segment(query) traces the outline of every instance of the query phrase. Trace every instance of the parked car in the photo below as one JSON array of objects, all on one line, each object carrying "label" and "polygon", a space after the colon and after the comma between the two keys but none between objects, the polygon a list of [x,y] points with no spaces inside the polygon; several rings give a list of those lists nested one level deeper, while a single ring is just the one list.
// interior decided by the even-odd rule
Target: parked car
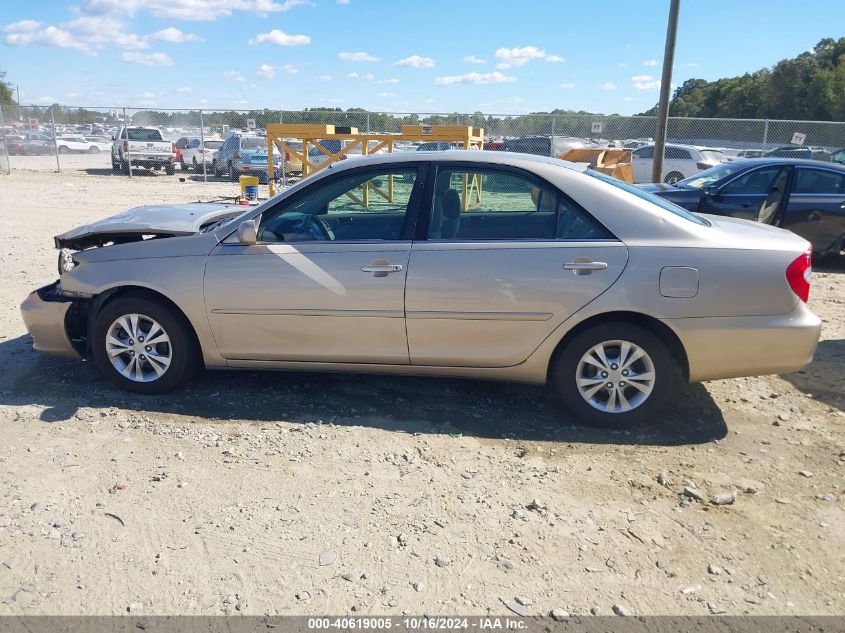
[{"label": "parked car", "polygon": [[763,150],[753,149],[747,150],[740,150],[736,152],[736,158],[760,158],[763,154]]},{"label": "parked car", "polygon": [[[665,148],[661,180],[666,183],[674,183],[696,173],[727,161],[726,157],[718,151],[689,145],[666,144]],[[633,178],[635,183],[651,182],[652,177],[653,163],[655,146],[652,144],[632,150],[632,162]]]},{"label": "parked car", "polygon": [[842,148],[831,153],[831,161],[837,163],[841,164],[845,164],[845,148]]},{"label": "parked car", "polygon": [[827,162],[831,162],[831,154],[821,147],[815,147],[788,145],[775,148],[762,154],[765,157],[773,157],[803,159],[809,159]]},{"label": "parked car", "polygon": [[[235,134],[229,136],[217,152],[212,161],[212,170],[216,177],[227,173],[230,180],[237,181],[240,175],[253,175],[258,176],[261,182],[268,182],[268,163],[267,140],[253,135]],[[276,178],[276,171],[280,169],[281,160],[278,153],[274,153],[274,173],[271,177]]]},{"label": "parked car", "polygon": [[587,143],[582,139],[574,137],[560,136],[530,136],[505,140],[497,151],[502,151],[531,154],[543,156],[552,156],[557,157],[571,149],[578,149],[588,147]]},{"label": "parked car", "polygon": [[[796,371],[810,362],[820,333],[820,321],[807,307],[810,279],[809,243],[788,231],[740,219],[697,215],[625,183],[555,159],[496,152],[450,152],[381,154],[333,165],[249,210],[212,204],[141,207],[58,235],[60,281],[32,292],[21,308],[36,350],[56,356],[90,356],[106,378],[122,388],[141,393],[162,393],[185,384],[199,367],[347,371],[456,376],[552,384],[573,414],[590,423],[617,427],[654,419],[680,374],[693,381]],[[463,183],[490,178],[511,178],[512,188],[476,199]],[[389,180],[393,185],[391,196],[366,195],[366,191]]]},{"label": "parked car", "polygon": [[12,137],[7,137],[9,144],[9,154],[40,155],[55,154],[56,148],[52,138],[46,135],[32,132],[26,132]]},{"label": "parked car", "polygon": [[85,136],[84,139],[90,143],[89,151],[93,153],[100,152],[107,152],[111,150],[112,142],[108,137],[102,136]]},{"label": "parked car", "polygon": [[824,164],[810,160],[771,158],[741,159],[711,168],[672,185],[660,184],[640,185],[640,188],[662,197],[691,211],[759,221],[790,230],[811,242],[813,250],[820,254],[837,254],[845,248],[845,167],[834,163]]},{"label": "parked car", "polygon": [[170,175],[175,174],[175,150],[174,143],[164,140],[159,130],[154,128],[134,127],[128,128],[124,127],[114,139],[111,150],[112,170],[129,173],[130,165],[155,170],[165,169],[166,173]]},{"label": "parked car", "polygon": [[7,150],[10,155],[27,155],[31,153],[31,147],[27,139],[21,135],[7,134],[6,137],[6,146]]},{"label": "parked car", "polygon": [[92,144],[82,136],[76,135],[62,135],[57,137],[55,142],[57,149],[60,154],[77,153],[95,153],[100,150],[95,145],[92,151]]},{"label": "parked car", "polygon": [[216,155],[218,151],[223,145],[224,141],[217,139],[207,139],[203,141],[199,138],[191,138],[188,142],[185,148],[181,153],[181,161],[183,169],[192,168],[196,171],[202,172],[205,163],[207,171],[212,171],[212,166]]}]

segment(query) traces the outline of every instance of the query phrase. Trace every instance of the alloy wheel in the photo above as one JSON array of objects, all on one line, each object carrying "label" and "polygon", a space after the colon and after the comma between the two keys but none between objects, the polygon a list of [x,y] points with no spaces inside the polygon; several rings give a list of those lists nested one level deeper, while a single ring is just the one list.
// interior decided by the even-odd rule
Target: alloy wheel
[{"label": "alloy wheel", "polygon": [[173,352],[169,335],[157,321],[143,314],[132,313],[120,316],[110,325],[106,333],[105,349],[113,368],[126,378],[134,382],[152,382],[162,377],[167,371],[173,359]]},{"label": "alloy wheel", "polygon": [[625,413],[637,408],[647,400],[653,391],[655,382],[655,369],[653,361],[644,349],[628,341],[620,340],[610,340],[598,344],[589,349],[581,358],[577,365],[575,378],[578,391],[582,398],[593,408],[606,413]]}]

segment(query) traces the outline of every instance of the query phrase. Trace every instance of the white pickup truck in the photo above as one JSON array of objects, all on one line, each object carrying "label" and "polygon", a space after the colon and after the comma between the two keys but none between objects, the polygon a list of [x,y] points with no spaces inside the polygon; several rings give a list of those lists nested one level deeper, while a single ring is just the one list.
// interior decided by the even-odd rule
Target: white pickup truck
[{"label": "white pickup truck", "polygon": [[113,139],[111,154],[113,171],[121,171],[128,173],[131,166],[157,170],[163,167],[168,175],[175,174],[175,144],[162,138],[160,131],[154,128],[136,127],[124,127]]}]

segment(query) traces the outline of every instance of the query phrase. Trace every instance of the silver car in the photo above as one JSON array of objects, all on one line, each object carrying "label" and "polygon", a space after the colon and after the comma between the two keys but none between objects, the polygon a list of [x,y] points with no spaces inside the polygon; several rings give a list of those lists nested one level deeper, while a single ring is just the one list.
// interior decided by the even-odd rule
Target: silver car
[{"label": "silver car", "polygon": [[619,181],[552,158],[501,152],[446,151],[387,154],[336,163],[252,209],[211,204],[142,207],[58,236],[60,280],[30,294],[21,307],[36,350],[56,356],[90,355],[103,374],[119,387],[141,393],[162,393],[184,384],[199,369],[246,368],[440,375],[552,384],[571,411],[587,422],[615,427],[651,419],[672,391],[676,375],[694,381],[796,371],[811,361],[820,333],[820,321],[806,306],[811,274],[809,244],[790,232],[749,221],[696,215]]}]

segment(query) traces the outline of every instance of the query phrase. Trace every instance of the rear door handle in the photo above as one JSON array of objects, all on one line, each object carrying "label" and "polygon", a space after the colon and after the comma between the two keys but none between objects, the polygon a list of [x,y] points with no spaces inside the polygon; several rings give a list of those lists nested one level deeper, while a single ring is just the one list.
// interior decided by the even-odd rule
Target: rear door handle
[{"label": "rear door handle", "polygon": [[589,261],[577,261],[576,261],[563,264],[563,269],[572,271],[575,275],[587,275],[593,272],[606,270],[608,266],[607,262]]}]

